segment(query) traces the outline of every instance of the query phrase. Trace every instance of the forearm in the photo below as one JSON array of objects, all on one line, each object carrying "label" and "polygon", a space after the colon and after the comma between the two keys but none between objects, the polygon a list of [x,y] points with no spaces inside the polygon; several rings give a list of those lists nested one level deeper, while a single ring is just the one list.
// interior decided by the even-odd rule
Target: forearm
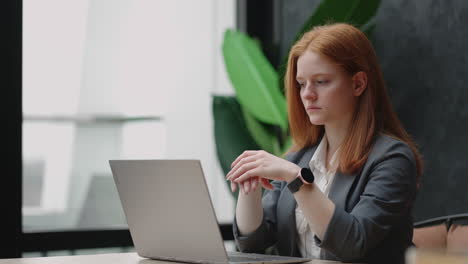
[{"label": "forearm", "polygon": [[260,226],[263,219],[262,195],[262,188],[258,188],[254,191],[247,194],[247,195],[240,191],[237,203],[236,212],[236,219],[238,230],[241,235],[245,235],[253,232]]},{"label": "forearm", "polygon": [[324,194],[323,194],[315,184],[309,185],[303,185],[294,195],[299,207],[301,209],[309,224],[310,229],[321,239],[323,239],[326,230],[335,210],[335,206],[333,202]]}]

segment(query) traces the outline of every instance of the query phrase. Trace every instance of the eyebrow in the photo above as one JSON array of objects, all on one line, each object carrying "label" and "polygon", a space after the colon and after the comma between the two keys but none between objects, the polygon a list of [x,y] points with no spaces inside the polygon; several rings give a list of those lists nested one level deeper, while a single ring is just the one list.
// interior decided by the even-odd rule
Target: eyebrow
[{"label": "eyebrow", "polygon": [[[309,77],[311,77],[324,76],[322,75],[326,76],[330,76],[333,74],[327,73],[316,73],[318,74],[314,74]],[[296,81],[298,81],[304,79],[302,76],[296,76]]]}]

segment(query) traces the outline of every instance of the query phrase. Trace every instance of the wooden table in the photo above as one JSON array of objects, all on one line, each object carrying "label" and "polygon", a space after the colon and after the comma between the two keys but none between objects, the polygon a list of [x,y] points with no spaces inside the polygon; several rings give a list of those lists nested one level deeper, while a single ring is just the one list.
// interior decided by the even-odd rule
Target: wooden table
[{"label": "wooden table", "polygon": [[[174,264],[174,262],[171,262],[152,260],[139,257],[136,253],[117,253],[115,254],[84,255],[68,256],[47,257],[31,258],[3,259],[0,259],[0,264],[164,264]],[[307,263],[310,264],[322,264],[343,263],[341,262],[323,260],[314,260]]]}]

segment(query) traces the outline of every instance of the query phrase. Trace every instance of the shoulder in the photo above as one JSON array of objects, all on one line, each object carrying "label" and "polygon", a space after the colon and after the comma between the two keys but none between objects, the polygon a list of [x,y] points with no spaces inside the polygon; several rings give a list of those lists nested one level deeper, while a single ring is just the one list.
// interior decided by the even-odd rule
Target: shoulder
[{"label": "shoulder", "polygon": [[364,168],[369,172],[388,172],[396,178],[400,173],[402,177],[405,175],[416,175],[416,160],[412,150],[409,145],[402,141],[389,135],[379,134],[376,139],[370,154]]},{"label": "shoulder", "polygon": [[416,159],[409,145],[402,141],[391,136],[380,134],[376,139],[367,161],[361,171],[361,175],[366,181],[366,192],[374,193],[383,200],[388,201],[398,199],[406,201],[413,201],[417,191],[417,176]]},{"label": "shoulder", "polygon": [[398,139],[388,135],[380,133],[376,138],[370,154],[369,156],[369,160],[374,161],[382,161],[389,158],[396,156],[402,156],[406,157],[409,161],[415,162],[415,158],[413,153],[409,145],[402,141]]}]

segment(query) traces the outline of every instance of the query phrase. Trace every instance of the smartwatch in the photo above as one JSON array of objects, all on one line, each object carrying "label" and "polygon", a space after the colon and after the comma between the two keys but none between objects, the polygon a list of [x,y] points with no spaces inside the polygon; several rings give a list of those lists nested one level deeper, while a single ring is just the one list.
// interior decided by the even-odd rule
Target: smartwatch
[{"label": "smartwatch", "polygon": [[307,168],[302,168],[295,179],[289,183],[287,185],[288,189],[293,193],[297,192],[300,188],[304,184],[308,185],[313,183],[315,178],[311,170]]}]

